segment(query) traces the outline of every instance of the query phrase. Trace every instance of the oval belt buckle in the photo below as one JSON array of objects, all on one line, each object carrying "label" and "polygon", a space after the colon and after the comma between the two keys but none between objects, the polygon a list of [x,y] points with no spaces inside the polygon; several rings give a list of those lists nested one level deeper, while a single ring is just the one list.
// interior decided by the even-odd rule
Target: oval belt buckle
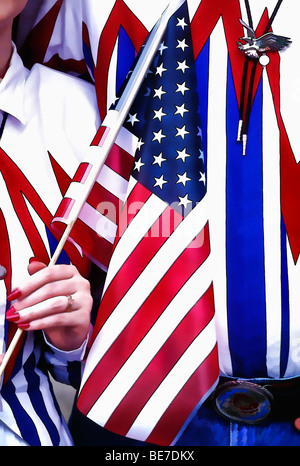
[{"label": "oval belt buckle", "polygon": [[241,422],[249,424],[256,424],[261,422],[267,418],[271,410],[272,395],[268,390],[263,387],[251,382],[237,380],[237,381],[226,382],[217,388],[214,395],[214,402],[216,410],[223,416],[229,419],[237,422]]}]

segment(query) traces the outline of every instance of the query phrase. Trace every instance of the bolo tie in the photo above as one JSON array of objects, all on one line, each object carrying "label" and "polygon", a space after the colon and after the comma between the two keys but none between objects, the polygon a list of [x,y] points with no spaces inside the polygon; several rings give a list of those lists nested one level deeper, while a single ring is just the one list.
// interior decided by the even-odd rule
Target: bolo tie
[{"label": "bolo tie", "polygon": [[[290,45],[291,41],[288,37],[276,35],[269,31],[283,0],[278,1],[270,18],[262,36],[256,38],[253,26],[253,22],[249,2],[249,0],[245,0],[245,4],[248,20],[248,25],[240,19],[240,23],[246,28],[248,36],[241,38],[245,43],[237,42],[239,50],[245,53],[245,59],[242,78],[239,113],[239,121],[237,139],[238,142],[242,141],[243,147],[243,155],[246,155],[247,138],[250,115],[251,111],[254,82],[257,67],[259,62],[264,67],[269,63],[269,57],[265,55],[265,52],[269,52],[282,50]],[[250,77],[248,94],[246,97],[246,84],[251,62],[252,66]]]}]

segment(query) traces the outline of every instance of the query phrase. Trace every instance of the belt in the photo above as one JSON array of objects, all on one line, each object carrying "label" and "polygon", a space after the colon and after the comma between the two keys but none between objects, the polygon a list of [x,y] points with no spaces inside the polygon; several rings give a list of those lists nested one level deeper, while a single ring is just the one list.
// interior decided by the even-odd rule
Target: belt
[{"label": "belt", "polygon": [[221,377],[218,385],[208,401],[221,416],[229,420],[253,425],[269,421],[290,421],[294,422],[297,429],[300,423],[300,377],[290,379],[251,381],[239,379],[230,379]]}]

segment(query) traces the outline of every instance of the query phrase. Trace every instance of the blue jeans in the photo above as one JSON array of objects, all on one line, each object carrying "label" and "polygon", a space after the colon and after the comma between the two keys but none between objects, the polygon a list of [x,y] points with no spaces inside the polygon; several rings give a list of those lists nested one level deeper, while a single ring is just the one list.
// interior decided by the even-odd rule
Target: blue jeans
[{"label": "blue jeans", "polygon": [[248,425],[235,422],[231,422],[223,418],[210,407],[203,405],[185,430],[177,442],[176,446],[300,446],[300,432],[294,426],[292,420],[279,421],[275,420],[266,421],[258,425]]}]

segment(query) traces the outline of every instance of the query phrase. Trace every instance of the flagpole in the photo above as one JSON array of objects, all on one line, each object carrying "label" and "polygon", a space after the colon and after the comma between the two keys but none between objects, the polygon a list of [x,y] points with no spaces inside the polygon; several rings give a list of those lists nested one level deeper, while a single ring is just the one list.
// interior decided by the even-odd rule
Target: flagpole
[{"label": "flagpole", "polygon": [[[54,265],[63,249],[66,242],[83,206],[86,201],[111,149],[126,118],[147,72],[156,53],[170,18],[185,0],[171,0],[152,30],[143,49],[134,69],[122,94],[116,106],[115,110],[109,110],[101,126],[105,126],[108,119],[110,125],[110,129],[102,144],[100,139],[99,146],[92,146],[89,148],[96,147],[99,153],[97,155],[97,163],[89,175],[88,182],[85,183],[85,188],[82,193],[82,196],[72,213],[72,218],[70,222],[67,226],[48,265]],[[3,358],[0,368],[0,377],[1,377],[24,330],[18,328]]]}]

